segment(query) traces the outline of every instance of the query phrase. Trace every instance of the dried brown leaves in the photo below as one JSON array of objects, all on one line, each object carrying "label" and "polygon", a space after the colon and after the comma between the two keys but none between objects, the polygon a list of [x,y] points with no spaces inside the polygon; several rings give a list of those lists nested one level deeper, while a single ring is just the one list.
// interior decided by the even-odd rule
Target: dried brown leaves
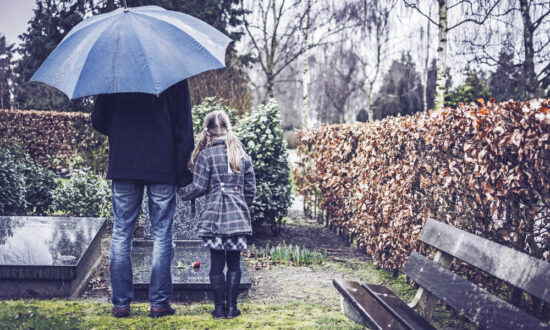
[{"label": "dried brown leaves", "polygon": [[53,157],[65,157],[74,155],[79,150],[85,150],[91,142],[96,140],[95,133],[90,124],[90,115],[85,113],[70,112],[5,110],[0,110],[0,142],[13,141],[22,142],[31,156],[37,160],[44,164],[49,165],[48,158]]},{"label": "dried brown leaves", "polygon": [[496,103],[492,101],[437,112],[432,111],[405,117],[392,117],[362,124],[324,126],[316,129],[302,130],[299,134],[299,153],[302,159],[295,173],[296,182],[307,203],[312,203],[314,195],[322,196],[321,207],[330,213],[332,224],[355,236],[380,266],[392,270],[400,269],[413,248],[424,249],[416,239],[425,220],[432,217],[546,260],[550,259],[550,101],[545,99],[526,102]]}]

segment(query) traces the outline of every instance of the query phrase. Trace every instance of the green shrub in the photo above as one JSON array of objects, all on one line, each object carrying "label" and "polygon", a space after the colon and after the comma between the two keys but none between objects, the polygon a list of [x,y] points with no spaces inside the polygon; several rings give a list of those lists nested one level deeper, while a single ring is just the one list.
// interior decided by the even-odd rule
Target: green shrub
[{"label": "green shrub", "polygon": [[25,176],[27,189],[25,198],[27,203],[27,207],[26,214],[43,215],[50,213],[53,200],[52,192],[56,187],[55,177],[53,172],[49,169],[38,164],[26,153],[21,163],[24,176]]},{"label": "green shrub", "polygon": [[269,260],[273,263],[280,263],[298,266],[322,264],[326,262],[327,258],[327,250],[321,251],[316,249],[308,250],[305,246],[293,245],[292,244],[288,245],[284,242],[276,246],[271,246],[268,241],[265,248],[257,249],[254,243],[250,248],[250,250],[245,254],[249,257],[253,257],[259,259]]},{"label": "green shrub", "polygon": [[0,148],[0,215],[20,215],[25,213],[27,203],[25,199],[26,189],[26,184],[24,175],[20,169],[19,162],[11,149],[3,147],[4,148]]},{"label": "green shrub", "polygon": [[193,128],[195,136],[196,136],[204,129],[203,125],[204,119],[210,112],[217,111],[225,111],[229,118],[233,127],[235,125],[238,119],[236,110],[228,106],[224,105],[224,99],[220,99],[213,97],[206,97],[200,104],[193,107],[192,112]]},{"label": "green shrub", "polygon": [[97,175],[89,169],[73,170],[69,179],[58,179],[58,186],[53,193],[53,207],[56,211],[67,215],[74,216],[112,217],[111,194],[107,180]]},{"label": "green shrub", "polygon": [[286,143],[283,138],[279,108],[276,102],[271,100],[266,104],[261,106],[239,122],[234,130],[244,145],[253,163],[256,177],[256,197],[251,208],[252,220],[257,223],[265,222],[271,225],[273,229],[277,229],[281,223],[282,218],[286,215],[292,201],[290,180],[289,176],[290,172],[286,147]]},{"label": "green shrub", "polygon": [[52,171],[38,164],[26,153],[21,145],[17,144],[7,144],[0,148],[0,215],[16,215],[31,214],[40,215],[49,214],[52,202],[52,191],[56,186],[54,179],[54,175]]}]

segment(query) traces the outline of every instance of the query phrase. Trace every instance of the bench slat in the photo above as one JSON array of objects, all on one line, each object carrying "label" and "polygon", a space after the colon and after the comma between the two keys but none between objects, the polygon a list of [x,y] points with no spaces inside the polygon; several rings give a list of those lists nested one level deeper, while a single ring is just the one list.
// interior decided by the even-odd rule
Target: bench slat
[{"label": "bench slat", "polygon": [[357,282],[338,279],[334,279],[333,284],[344,298],[353,305],[360,314],[367,322],[370,328],[375,329],[408,329],[404,326],[372,296]]},{"label": "bench slat", "polygon": [[471,320],[488,329],[541,329],[545,326],[541,321],[493,295],[462,277],[435,263],[413,250],[402,271],[417,283]]},{"label": "bench slat", "polygon": [[550,263],[544,261],[510,248],[461,230],[455,227],[432,219],[428,219],[419,237],[420,240],[463,261],[484,271],[545,301],[550,303]]},{"label": "bench slat", "polygon": [[380,302],[393,316],[397,318],[410,329],[437,329],[419,315],[389,289],[381,285],[369,284],[363,284],[362,286]]}]

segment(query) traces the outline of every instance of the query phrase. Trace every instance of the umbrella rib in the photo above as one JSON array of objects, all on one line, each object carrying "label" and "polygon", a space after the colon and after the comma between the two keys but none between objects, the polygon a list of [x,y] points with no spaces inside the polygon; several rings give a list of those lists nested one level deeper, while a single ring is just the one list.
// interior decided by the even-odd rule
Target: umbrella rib
[{"label": "umbrella rib", "polygon": [[[83,72],[82,68],[83,69],[90,55],[90,54],[94,47],[96,43],[102,36],[104,31],[111,27],[111,26],[117,22],[117,21],[113,20],[110,24],[106,24],[104,28],[98,34],[97,38],[94,40],[93,45],[89,50],[84,61],[83,60],[83,65],[75,84],[70,99],[75,99],[74,94],[74,93],[78,86]],[[75,97],[78,98],[79,96]],[[80,30],[81,31],[84,29]]]},{"label": "umbrella rib", "polygon": [[[222,66],[225,67],[225,63],[220,62],[215,56],[196,39],[188,33],[177,26],[165,20],[149,15],[146,14],[148,13],[138,12],[134,12],[134,14],[147,17],[147,18],[152,19],[164,24],[169,25],[178,30],[182,31],[189,39],[193,40],[196,45],[202,50],[204,50],[208,55],[210,57],[213,59]],[[229,41],[228,40],[227,44],[232,41],[228,37]]]},{"label": "umbrella rib", "polygon": [[144,46],[141,40],[136,33],[134,29],[132,29],[133,34],[139,45],[145,55],[147,67],[150,77],[152,82],[155,83],[155,90],[157,91],[157,95],[160,94],[158,90],[156,90],[161,88],[157,88],[155,81],[156,81],[150,66],[149,59],[146,48]]},{"label": "umbrella rib", "polygon": [[[96,25],[97,24],[103,22],[103,21],[111,18],[111,16],[116,15],[116,10],[104,14],[90,17],[80,22],[80,23],[74,27],[79,29],[75,31],[72,30],[64,37],[60,43],[64,42],[64,41],[80,31]],[[82,27],[78,27],[78,25],[83,25]],[[91,22],[87,21],[91,20]]]}]

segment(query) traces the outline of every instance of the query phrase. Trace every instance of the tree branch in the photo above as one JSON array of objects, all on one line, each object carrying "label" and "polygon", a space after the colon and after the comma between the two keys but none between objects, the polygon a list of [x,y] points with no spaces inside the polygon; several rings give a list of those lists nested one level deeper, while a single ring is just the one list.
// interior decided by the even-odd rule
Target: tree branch
[{"label": "tree branch", "polygon": [[425,17],[432,23],[439,27],[440,27],[439,23],[435,21],[428,15],[421,11],[419,7],[414,3],[410,3],[406,0],[403,0],[405,7],[414,9],[415,10],[423,16]]}]

